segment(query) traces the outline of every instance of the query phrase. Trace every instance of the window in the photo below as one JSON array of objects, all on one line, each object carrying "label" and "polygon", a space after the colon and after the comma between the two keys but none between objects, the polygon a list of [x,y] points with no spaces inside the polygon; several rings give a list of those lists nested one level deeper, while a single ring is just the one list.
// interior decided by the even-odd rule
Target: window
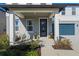
[{"label": "window", "polygon": [[72,7],[72,15],[76,15],[76,8],[74,7]]},{"label": "window", "polygon": [[16,26],[18,26],[18,19],[16,19]]},{"label": "window", "polygon": [[20,30],[19,29],[18,25],[17,27],[16,25],[16,31]]},{"label": "window", "polygon": [[29,31],[33,31],[33,29],[32,20],[27,20],[27,26],[26,24],[27,27],[28,32]]},{"label": "window", "polygon": [[74,24],[60,24],[59,27],[59,34],[62,35],[74,35],[75,33],[75,28]]},{"label": "window", "polygon": [[15,28],[16,26],[16,31],[20,30],[19,29],[19,19],[16,19],[16,24]]}]

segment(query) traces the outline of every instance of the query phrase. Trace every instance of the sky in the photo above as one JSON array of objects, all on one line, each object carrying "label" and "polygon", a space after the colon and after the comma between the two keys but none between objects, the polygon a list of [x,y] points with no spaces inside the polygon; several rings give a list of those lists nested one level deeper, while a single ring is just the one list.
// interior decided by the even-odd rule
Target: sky
[{"label": "sky", "polygon": [[24,4],[27,3],[79,3],[79,0],[0,0],[0,3],[9,3],[7,4],[16,3]]}]

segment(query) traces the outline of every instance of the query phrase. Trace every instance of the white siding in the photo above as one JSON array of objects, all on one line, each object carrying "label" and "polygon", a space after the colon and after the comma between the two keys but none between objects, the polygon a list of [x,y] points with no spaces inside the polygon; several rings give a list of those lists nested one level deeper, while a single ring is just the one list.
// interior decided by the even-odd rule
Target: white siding
[{"label": "white siding", "polygon": [[20,36],[21,35],[26,34],[27,38],[28,39],[34,35],[35,33],[39,34],[39,18],[29,18],[32,20],[33,24],[33,31],[29,32],[31,31],[27,31],[26,24],[27,26],[26,20],[30,19],[28,18],[26,19],[20,19],[19,22],[19,32],[18,30]]},{"label": "white siding", "polygon": [[[39,22],[40,24],[39,19],[41,17],[31,18],[31,17],[26,19],[20,20],[19,31],[17,31],[21,34],[20,35],[25,33],[26,35],[27,36],[32,37],[35,33],[39,34],[40,30],[39,32],[40,29],[39,24],[40,26]],[[27,19],[32,19],[33,23],[33,31],[32,32],[28,31],[27,32],[26,24],[27,26],[26,21],[27,20],[29,20]],[[52,19],[50,19],[48,17],[47,23],[47,25],[48,29],[47,27],[48,36],[52,31],[52,21],[53,23]]]},{"label": "white siding", "polygon": [[76,7],[76,15],[79,16],[79,7]]},{"label": "white siding", "polygon": [[65,15],[72,15],[72,7],[66,7],[65,10]]},{"label": "white siding", "polygon": [[24,35],[26,35],[26,39],[29,39],[30,37],[29,33],[26,28],[26,21],[27,20],[23,19],[22,20],[18,18],[19,20],[19,29],[20,30],[16,31],[17,35],[18,35],[22,37]]},{"label": "white siding", "polygon": [[1,12],[0,13],[0,33],[4,32],[4,31],[6,28],[6,18],[5,13]]},{"label": "white siding", "polygon": [[66,7],[65,10],[65,15],[61,15],[60,13],[59,17],[56,18],[59,18],[60,23],[71,23],[75,24],[75,35],[60,35],[67,38],[71,40],[69,41],[71,41],[73,45],[72,46],[77,48],[78,47],[79,47],[78,43],[79,45],[79,7],[78,6],[74,8],[76,8],[76,15],[72,15],[72,8],[73,6],[69,7]]},{"label": "white siding", "polygon": [[76,21],[77,22],[70,21],[72,22],[68,22],[64,21],[66,22],[59,22],[62,23],[74,23],[75,25],[75,35],[59,35],[66,38],[70,40],[73,48],[76,47],[76,49],[79,49],[79,20],[78,22]]},{"label": "white siding", "polygon": [[34,27],[33,28],[35,33],[39,34],[39,18],[35,18],[34,20],[33,18],[33,25]]},{"label": "white siding", "polygon": [[52,33],[52,23],[53,23],[52,19],[48,19],[48,34]]},{"label": "white siding", "polygon": [[[72,16],[72,7],[75,7],[76,9],[76,15],[74,16],[79,16],[79,6],[69,6],[65,7],[65,15],[68,16]],[[61,12],[60,11],[60,13],[61,13]]]}]

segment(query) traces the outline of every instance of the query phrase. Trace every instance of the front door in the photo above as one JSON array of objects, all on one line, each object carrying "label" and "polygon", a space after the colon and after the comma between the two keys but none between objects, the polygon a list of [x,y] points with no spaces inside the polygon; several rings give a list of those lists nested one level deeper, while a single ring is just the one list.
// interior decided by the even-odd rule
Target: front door
[{"label": "front door", "polygon": [[46,37],[47,35],[47,19],[40,19],[40,37]]}]

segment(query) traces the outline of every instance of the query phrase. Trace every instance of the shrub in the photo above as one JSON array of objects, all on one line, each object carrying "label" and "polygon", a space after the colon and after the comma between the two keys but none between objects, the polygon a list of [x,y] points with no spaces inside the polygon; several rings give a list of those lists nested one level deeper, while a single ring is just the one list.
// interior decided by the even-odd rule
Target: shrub
[{"label": "shrub", "polygon": [[30,50],[29,46],[30,47],[29,45],[17,45],[15,46],[11,46],[6,50],[20,50],[25,51],[26,50]]},{"label": "shrub", "polygon": [[39,36],[36,32],[34,35],[34,39],[39,39]]},{"label": "shrub", "polygon": [[64,40],[60,40],[62,41],[60,42],[62,46],[71,46],[71,41],[70,43],[69,39],[62,39]]},{"label": "shrub", "polygon": [[55,45],[53,47],[57,49],[57,48],[60,49],[58,48],[63,49],[72,49],[71,46],[71,41],[70,43],[69,39],[64,38],[62,41],[62,39],[57,41]]},{"label": "shrub", "polygon": [[33,49],[40,47],[39,46],[39,42],[41,41],[38,40],[34,41],[34,40],[30,42],[30,48]]},{"label": "shrub", "polygon": [[49,34],[49,39],[54,39],[54,34],[52,33]]},{"label": "shrub", "polygon": [[4,49],[8,48],[9,44],[9,42],[8,38],[6,34],[2,34],[1,36],[0,34],[0,49]]},{"label": "shrub", "polygon": [[26,51],[16,50],[6,50],[4,51],[0,51],[0,56],[39,56],[39,54],[37,50],[30,50]]},{"label": "shrub", "polygon": [[24,54],[24,56],[39,56],[39,55],[37,50],[32,50],[30,51],[26,51]]},{"label": "shrub", "polygon": [[0,56],[20,56],[22,52],[18,50],[8,50],[4,51],[0,51]]},{"label": "shrub", "polygon": [[16,36],[16,37],[15,41],[17,41],[21,39],[21,37],[20,36]]},{"label": "shrub", "polygon": [[26,35],[24,34],[23,33],[22,39],[26,39]]}]

